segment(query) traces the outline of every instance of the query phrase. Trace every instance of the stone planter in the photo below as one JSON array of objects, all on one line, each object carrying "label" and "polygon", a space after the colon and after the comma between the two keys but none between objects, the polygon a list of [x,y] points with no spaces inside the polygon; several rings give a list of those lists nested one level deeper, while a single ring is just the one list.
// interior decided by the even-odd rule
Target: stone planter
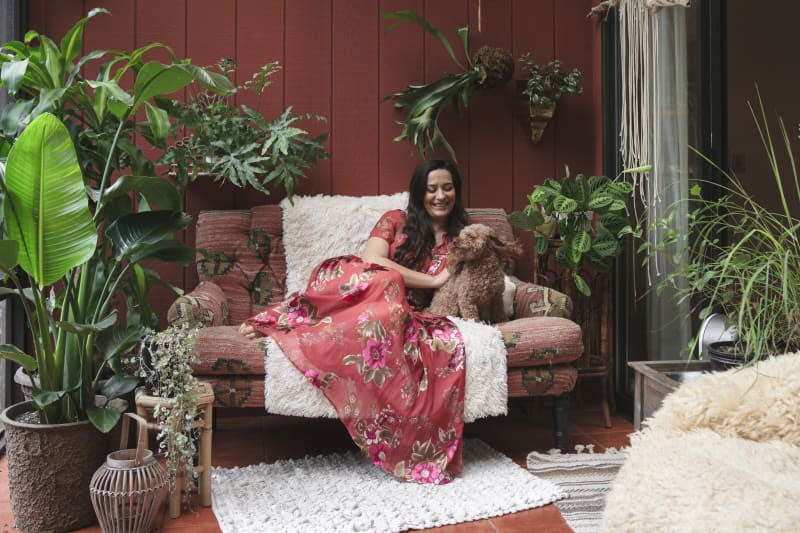
[{"label": "stone planter", "polygon": [[[6,433],[10,498],[16,529],[30,533],[71,531],[97,522],[89,493],[89,484],[93,474],[104,462],[106,456],[112,449],[111,434],[100,433],[89,421],[61,424],[37,424],[34,402],[22,402],[6,408],[0,415],[0,420],[4,424]],[[28,421],[26,414],[32,415]]]}]

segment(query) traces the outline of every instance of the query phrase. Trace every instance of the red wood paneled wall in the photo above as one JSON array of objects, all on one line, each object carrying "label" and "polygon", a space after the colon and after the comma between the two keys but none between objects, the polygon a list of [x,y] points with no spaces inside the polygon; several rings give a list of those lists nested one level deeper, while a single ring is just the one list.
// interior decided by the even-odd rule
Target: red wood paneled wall
[{"label": "red wood paneled wall", "polygon": [[[532,144],[513,81],[504,87],[475,92],[468,111],[458,116],[448,112],[440,122],[456,152],[464,183],[464,204],[474,207],[522,208],[533,185],[563,172],[564,164],[574,172],[601,172],[600,28],[596,18],[586,18],[594,0],[266,0],[28,0],[29,27],[57,39],[92,7],[105,6],[113,15],[97,17],[86,28],[86,49],[115,47],[131,49],[158,40],[199,65],[209,65],[221,58],[236,58],[241,82],[266,61],[279,60],[283,66],[261,110],[273,117],[290,104],[297,111],[326,115],[328,123],[307,125],[313,134],[330,130],[330,161],[322,161],[297,192],[354,195],[393,193],[405,189],[419,157],[416,149],[406,142],[393,142],[400,129],[395,121],[400,117],[389,102],[381,102],[381,97],[454,71],[454,65],[437,41],[412,24],[403,23],[386,36],[380,13],[410,8],[441,29],[459,51],[455,28],[469,25],[472,51],[485,44],[509,48],[516,58],[528,51],[539,62],[559,57],[566,68],[578,67],[584,74],[584,93],[563,98],[540,144]],[[281,199],[198,181],[186,193],[186,209],[193,215],[206,208],[244,208]],[[197,278],[192,268],[160,268],[164,277],[178,286],[193,287]],[[165,311],[172,296],[165,291],[153,295],[156,308]],[[186,230],[185,240],[193,244],[194,229]],[[514,80],[525,78],[518,66]]]}]

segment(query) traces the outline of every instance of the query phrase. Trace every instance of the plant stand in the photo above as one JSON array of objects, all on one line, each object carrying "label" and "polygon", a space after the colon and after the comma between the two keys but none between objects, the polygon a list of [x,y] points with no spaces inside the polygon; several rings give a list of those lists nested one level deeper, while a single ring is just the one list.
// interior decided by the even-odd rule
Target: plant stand
[{"label": "plant stand", "polygon": [[550,239],[546,254],[541,259],[537,253],[533,253],[533,267],[532,282],[552,287],[568,295],[573,302],[573,320],[580,325],[583,333],[584,353],[576,363],[578,368],[578,381],[599,380],[601,385],[602,401],[601,405],[604,427],[612,428],[611,415],[615,410],[613,379],[611,370],[613,366],[611,327],[612,295],[610,276],[605,272],[592,271],[589,276],[584,276],[592,291],[592,295],[587,297],[576,290],[572,281],[566,272],[562,272],[553,259],[555,250],[562,244],[559,239]]},{"label": "plant stand", "polygon": [[[198,381],[196,385],[197,404],[198,410],[202,415],[197,418],[194,426],[200,430],[198,453],[198,463],[194,470],[199,475],[198,486],[198,493],[201,507],[211,507],[211,479],[212,429],[214,393],[210,384]],[[159,405],[166,406],[168,399],[147,395],[146,390],[141,387],[136,389],[135,398],[137,414],[147,420],[147,429],[161,431],[160,425],[154,420],[153,413],[154,408]],[[184,481],[180,473],[178,479],[169,494],[169,518],[178,518],[181,513],[181,489]]]}]

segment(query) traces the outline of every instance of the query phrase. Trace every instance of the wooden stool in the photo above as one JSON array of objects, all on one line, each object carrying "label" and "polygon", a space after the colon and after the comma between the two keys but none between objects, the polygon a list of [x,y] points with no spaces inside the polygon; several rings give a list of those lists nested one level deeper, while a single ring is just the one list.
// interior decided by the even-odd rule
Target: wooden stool
[{"label": "wooden stool", "polygon": [[[211,506],[211,466],[212,444],[212,428],[214,393],[210,383],[198,381],[196,387],[198,413],[202,413],[197,418],[193,427],[200,429],[198,452],[198,464],[195,469],[199,476],[198,489],[200,504],[205,507]],[[136,413],[146,419],[148,430],[162,430],[153,417],[153,410],[157,405],[168,406],[168,399],[147,395],[144,387],[138,387],[135,392]],[[169,518],[178,518],[181,513],[181,488],[184,481],[182,474],[178,472],[178,478],[169,495]]]}]

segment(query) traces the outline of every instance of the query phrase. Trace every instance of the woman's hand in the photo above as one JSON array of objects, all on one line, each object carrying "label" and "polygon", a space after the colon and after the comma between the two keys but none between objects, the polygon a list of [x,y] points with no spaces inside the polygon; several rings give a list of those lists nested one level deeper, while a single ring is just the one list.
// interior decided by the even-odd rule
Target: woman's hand
[{"label": "woman's hand", "polygon": [[239,333],[247,338],[251,340],[256,338],[262,336],[262,334],[254,329],[253,327],[245,323],[242,323],[239,328]]},{"label": "woman's hand", "polygon": [[437,289],[443,286],[451,276],[450,272],[446,267],[442,272],[434,276],[433,277],[433,289]]}]

